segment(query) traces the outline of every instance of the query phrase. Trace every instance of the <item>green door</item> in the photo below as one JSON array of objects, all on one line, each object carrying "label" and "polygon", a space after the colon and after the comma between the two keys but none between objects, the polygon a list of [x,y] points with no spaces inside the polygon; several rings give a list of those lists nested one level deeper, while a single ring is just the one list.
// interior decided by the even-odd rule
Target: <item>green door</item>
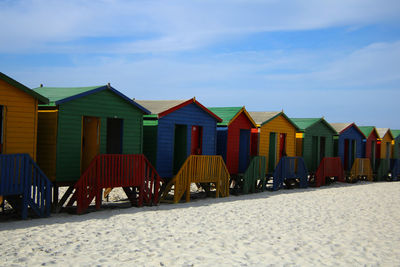
[{"label": "green door", "polygon": [[175,125],[174,145],[174,149],[173,156],[174,154],[173,163],[173,173],[176,174],[179,170],[186,159],[187,157],[187,125]]},{"label": "green door", "polygon": [[270,133],[269,142],[269,151],[268,170],[269,172],[273,172],[275,168],[276,160],[276,148],[277,144],[276,136],[277,134],[273,132]]},{"label": "green door", "polygon": [[319,141],[318,136],[312,136],[312,161],[311,166],[312,170],[316,170],[317,168],[318,161],[319,155],[318,151],[319,145]]}]

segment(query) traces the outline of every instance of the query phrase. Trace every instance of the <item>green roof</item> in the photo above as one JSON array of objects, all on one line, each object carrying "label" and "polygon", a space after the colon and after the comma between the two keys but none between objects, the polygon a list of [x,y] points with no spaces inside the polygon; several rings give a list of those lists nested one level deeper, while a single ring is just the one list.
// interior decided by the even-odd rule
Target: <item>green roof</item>
[{"label": "green roof", "polygon": [[103,85],[99,86],[79,87],[42,87],[34,88],[33,90],[38,93],[47,97],[50,101],[49,106],[56,106],[55,102],[87,92],[95,89],[103,87],[105,85]]},{"label": "green roof", "polygon": [[321,120],[321,118],[290,118],[299,128],[302,131],[304,131],[309,127]]},{"label": "green roof", "polygon": [[374,129],[376,127],[372,126],[359,126],[359,128],[367,138],[368,138],[368,137]]},{"label": "green roof", "polygon": [[400,136],[400,130],[391,130],[392,133],[394,138],[396,138]]},{"label": "green roof", "polygon": [[320,122],[324,124],[327,127],[335,134],[337,134],[336,130],[327,122],[326,122],[324,118],[290,118],[297,126],[300,130],[302,132],[303,132],[308,128],[315,124],[316,123]]},{"label": "green roof", "polygon": [[39,100],[39,102],[47,104],[49,101],[48,99],[39,93],[34,91],[31,89],[13,79],[6,75],[1,72],[0,73],[0,79],[17,88],[37,99]]},{"label": "green roof", "polygon": [[228,126],[231,120],[241,111],[242,107],[210,107],[212,108],[208,108],[208,109],[222,119],[222,122],[220,122],[216,125],[221,126]]}]

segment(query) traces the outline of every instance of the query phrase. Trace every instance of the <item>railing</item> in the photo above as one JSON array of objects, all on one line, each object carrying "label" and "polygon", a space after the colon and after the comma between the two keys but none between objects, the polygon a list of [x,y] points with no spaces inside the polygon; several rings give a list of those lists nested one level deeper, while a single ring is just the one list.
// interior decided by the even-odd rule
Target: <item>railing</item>
[{"label": "railing", "polygon": [[256,188],[256,184],[259,179],[262,184],[262,189],[266,188],[265,187],[266,179],[266,158],[263,156],[256,156],[254,157],[253,157],[243,177],[243,193],[246,194],[250,192],[254,193]]},{"label": "railing", "polygon": [[[140,154],[134,155],[110,154],[101,154],[94,158],[87,169],[75,185],[75,191],[67,206],[72,206],[76,199],[77,205],[77,213],[81,215],[89,206],[95,197],[96,199],[96,208],[99,209],[102,201],[102,190],[106,188],[122,187],[127,195],[130,201],[138,206],[145,204],[149,205],[158,203],[158,196],[160,184],[160,177],[154,168],[144,155]],[[137,197],[135,189],[130,187],[137,187],[139,192]]]},{"label": "railing", "polygon": [[389,174],[391,170],[390,169],[390,159],[380,159],[378,160],[379,164],[377,171],[376,180],[377,181],[383,181],[389,178]]},{"label": "railing", "polygon": [[366,177],[368,181],[373,181],[373,172],[369,158],[356,158],[353,164],[352,168],[350,172],[350,182],[354,182],[358,180],[360,176],[361,177]]},{"label": "railing", "polygon": [[303,157],[285,157],[287,156],[281,158],[273,174],[273,191],[283,188],[285,180],[292,179],[299,179],[299,187],[306,188],[308,185],[307,177],[308,175],[307,169]]},{"label": "railing", "polygon": [[5,199],[9,201],[11,206],[18,211],[20,211],[23,219],[27,219],[29,206],[38,217],[45,217],[50,215],[51,203],[51,192],[52,184],[50,181],[28,154],[7,154],[5,155],[0,155],[0,194]]},{"label": "railing", "polygon": [[186,201],[190,202],[190,183],[215,183],[216,197],[222,196],[223,197],[229,196],[229,182],[230,176],[222,157],[220,156],[190,155],[186,160],[177,174],[169,183],[166,187],[161,197],[162,200],[165,200],[169,192],[174,185],[174,203],[178,203],[181,199],[184,193],[186,192]]},{"label": "railing", "polygon": [[392,180],[396,180],[395,181],[399,180],[400,172],[400,159],[392,159],[391,162],[392,163],[391,168],[392,166],[391,170],[391,174]]},{"label": "railing", "polygon": [[341,182],[345,182],[345,176],[343,167],[341,162],[341,158],[339,157],[324,157],[320,163],[315,175],[315,182],[314,187],[319,187],[326,184],[326,177],[337,177],[336,179]]}]

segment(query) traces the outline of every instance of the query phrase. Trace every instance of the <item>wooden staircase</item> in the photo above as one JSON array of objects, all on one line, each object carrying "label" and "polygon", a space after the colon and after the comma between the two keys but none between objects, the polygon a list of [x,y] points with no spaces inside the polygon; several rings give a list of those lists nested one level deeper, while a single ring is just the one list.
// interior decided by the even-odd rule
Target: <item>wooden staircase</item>
[{"label": "wooden staircase", "polygon": [[191,183],[215,183],[216,197],[222,196],[223,197],[229,196],[229,182],[230,176],[225,164],[221,156],[190,155],[186,160],[177,174],[166,186],[161,196],[161,201],[165,202],[169,202],[167,199],[168,194],[173,188],[174,194],[173,203],[178,203],[186,192],[186,202],[190,202],[190,187]]}]

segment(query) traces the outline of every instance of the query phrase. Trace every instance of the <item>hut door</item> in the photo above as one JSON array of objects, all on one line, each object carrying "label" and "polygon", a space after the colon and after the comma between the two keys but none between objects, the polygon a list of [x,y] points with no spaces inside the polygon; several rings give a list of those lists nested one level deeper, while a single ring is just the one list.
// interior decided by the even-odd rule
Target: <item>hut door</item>
[{"label": "hut door", "polygon": [[191,155],[201,155],[202,153],[202,136],[203,128],[200,126],[192,126],[191,137]]},{"label": "hut door", "polygon": [[349,141],[350,141],[349,139],[345,139],[344,142],[344,169],[347,170],[349,169]]},{"label": "hut door", "polygon": [[173,173],[176,174],[186,159],[187,155],[187,126],[185,125],[175,125],[174,143],[173,160]]},{"label": "hut door", "polygon": [[376,143],[375,141],[371,141],[371,151],[370,158],[373,171],[374,170],[375,170],[376,153]]},{"label": "hut door", "polygon": [[239,173],[244,173],[246,170],[248,166],[249,161],[249,157],[250,151],[249,152],[250,144],[250,130],[242,129],[240,131],[239,150]]},{"label": "hut door", "polygon": [[356,157],[356,140],[352,139],[354,140],[349,140],[350,142],[350,152],[349,165],[349,169],[351,169]]},{"label": "hut door", "polygon": [[4,117],[3,119],[4,111],[3,112],[4,108],[4,107],[0,105],[0,153],[1,155],[3,151],[4,137],[3,129],[3,125]]},{"label": "hut door", "polygon": [[287,155],[286,152],[286,134],[282,133],[280,133],[279,138],[280,138],[279,143],[280,144],[279,151],[279,159],[283,158],[282,157]]},{"label": "hut door", "polygon": [[312,156],[311,154],[312,159],[312,163],[310,167],[313,169],[311,170],[316,170],[318,167],[318,158],[319,154],[318,153],[319,143],[318,136],[312,136]]},{"label": "hut door", "polygon": [[123,148],[122,150],[123,129],[123,119],[107,118],[107,144],[106,153],[109,154],[122,154]]},{"label": "hut door", "polygon": [[83,119],[82,147],[81,160],[81,173],[83,173],[87,168],[94,157],[99,154],[100,134],[100,119],[97,117],[88,117],[84,116]]},{"label": "hut door", "polygon": [[391,148],[391,144],[390,142],[386,142],[386,154],[387,164],[388,166],[386,167],[390,168]]},{"label": "hut door", "polygon": [[251,155],[253,156],[257,156],[258,154],[259,136],[258,129],[256,128],[252,128],[251,131]]},{"label": "hut door", "polygon": [[317,165],[318,163],[317,168],[320,162],[325,156],[326,139],[326,137],[320,137],[320,144],[319,159]]},{"label": "hut door", "polygon": [[273,172],[275,168],[276,162],[276,133],[272,132],[271,131],[269,138],[269,143],[268,166],[268,170],[269,172]]}]

